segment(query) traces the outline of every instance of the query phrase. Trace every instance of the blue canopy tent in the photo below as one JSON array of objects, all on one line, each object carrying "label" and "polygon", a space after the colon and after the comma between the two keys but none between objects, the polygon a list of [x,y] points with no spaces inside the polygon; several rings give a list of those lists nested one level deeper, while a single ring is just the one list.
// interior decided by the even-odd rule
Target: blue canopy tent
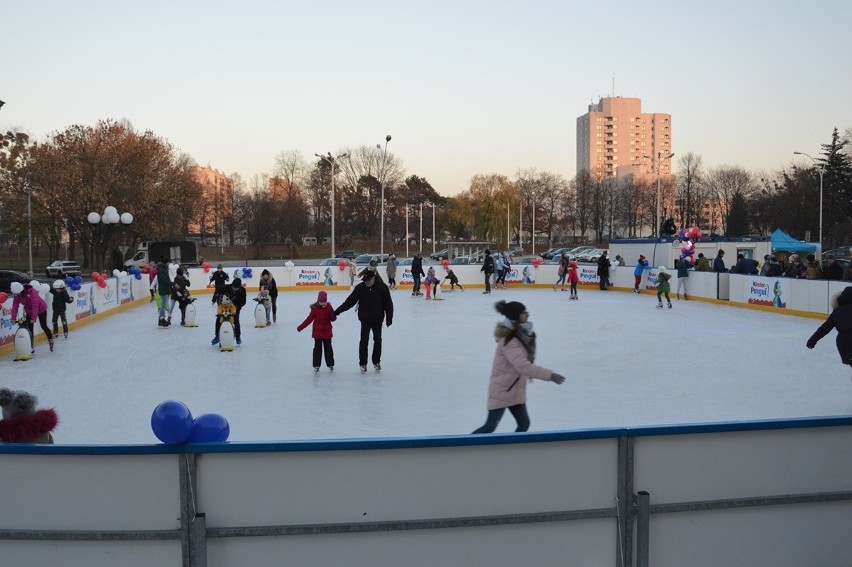
[{"label": "blue canopy tent", "polygon": [[771,236],[771,248],[772,252],[816,252],[817,248],[816,244],[809,244],[795,239],[780,229],[776,229]]}]

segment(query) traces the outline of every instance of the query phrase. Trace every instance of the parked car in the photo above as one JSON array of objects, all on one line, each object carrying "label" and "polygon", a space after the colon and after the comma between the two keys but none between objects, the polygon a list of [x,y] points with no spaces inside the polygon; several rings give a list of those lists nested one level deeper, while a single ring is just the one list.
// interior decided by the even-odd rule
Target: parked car
[{"label": "parked car", "polygon": [[342,258],[340,257],[337,257],[333,258],[329,258],[325,259],[320,262],[319,266],[337,266]]},{"label": "parked car", "polygon": [[45,275],[48,277],[63,278],[66,276],[73,276],[82,275],[81,267],[75,262],[71,261],[57,260],[45,268]]},{"label": "parked car", "polygon": [[[398,266],[411,266],[413,258],[409,257],[410,258],[398,258]],[[423,266],[434,265],[435,263],[431,259],[427,257],[423,257],[422,262]]]},{"label": "parked car", "polygon": [[573,248],[568,251],[569,258],[576,259],[576,257],[585,252],[596,248],[593,246],[579,246],[574,248]]},{"label": "parked car", "polygon": [[553,263],[552,261],[544,259],[538,256],[524,256],[513,262],[516,264],[528,265],[532,265],[534,259],[540,260],[540,265],[544,265]]},{"label": "parked car", "polygon": [[570,248],[557,248],[542,254],[542,258],[550,260],[554,260],[558,259],[561,255],[563,251],[566,252],[570,252]]},{"label": "parked car", "polygon": [[540,253],[539,256],[543,258],[548,259],[552,258],[552,253],[555,251],[561,249],[557,247],[554,247]]},{"label": "parked car", "polygon": [[27,284],[34,279],[33,278],[24,273],[13,270],[0,270],[0,291],[4,292],[8,294],[11,293],[11,283],[16,281],[23,284]]},{"label": "parked car", "polygon": [[389,254],[384,254],[383,256],[378,253],[369,254],[371,253],[363,253],[365,254],[358,255],[355,259],[355,263],[361,265],[368,265],[373,258],[379,260],[381,255],[382,259],[378,262],[381,264],[386,264]]},{"label": "parked car", "polygon": [[439,260],[443,258],[449,258],[449,248],[445,248],[443,249],[438,251],[432,254],[430,254],[430,258],[434,260]]},{"label": "parked car", "polygon": [[460,256],[453,258],[451,261],[451,265],[469,265],[471,262],[469,257],[467,256]]},{"label": "parked car", "polygon": [[513,257],[518,256],[523,256],[524,252],[524,251],[523,247],[517,246],[510,248],[506,250],[506,254]]},{"label": "parked car", "polygon": [[337,255],[337,258],[355,259],[358,256],[363,254],[363,252],[359,250],[355,249],[348,249],[350,250],[345,250],[341,252]]},{"label": "parked car", "polygon": [[822,259],[825,260],[828,256],[832,256],[838,259],[852,259],[852,246],[843,246],[838,248],[826,251],[822,253]]},{"label": "parked car", "polygon": [[592,249],[581,252],[577,255],[577,261],[583,262],[587,262],[596,263],[604,251],[604,249],[596,249]]}]

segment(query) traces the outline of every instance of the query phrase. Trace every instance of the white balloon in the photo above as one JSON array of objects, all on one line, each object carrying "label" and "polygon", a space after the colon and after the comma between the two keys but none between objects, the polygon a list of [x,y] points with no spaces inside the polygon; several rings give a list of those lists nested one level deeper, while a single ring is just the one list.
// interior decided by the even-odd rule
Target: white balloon
[{"label": "white balloon", "polygon": [[101,215],[96,212],[90,212],[87,217],[88,222],[92,224],[96,224],[100,223],[101,219]]},{"label": "white balloon", "polygon": [[40,283],[39,281],[34,279],[29,282],[30,283],[28,284],[37,289],[40,289]]},{"label": "white balloon", "polygon": [[41,285],[40,283],[39,289],[42,294],[46,294],[50,292],[51,287],[50,284],[46,283],[42,283]]},{"label": "white balloon", "polygon": [[118,277],[123,278],[127,278],[128,276],[128,272],[124,271],[121,271]]},{"label": "white balloon", "polygon": [[119,277],[120,271],[121,270],[115,269],[114,269],[112,273],[113,273],[113,276],[118,277]]},{"label": "white balloon", "polygon": [[292,261],[288,260],[289,261],[285,262],[285,266],[288,271],[292,271],[295,265]]}]

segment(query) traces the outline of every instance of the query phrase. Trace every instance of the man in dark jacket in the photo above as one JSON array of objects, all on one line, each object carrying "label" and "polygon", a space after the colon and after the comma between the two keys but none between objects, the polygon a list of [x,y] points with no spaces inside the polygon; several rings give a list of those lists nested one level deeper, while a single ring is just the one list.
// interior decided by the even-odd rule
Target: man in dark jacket
[{"label": "man in dark jacket", "polygon": [[609,269],[611,265],[607,252],[605,250],[598,259],[598,265],[597,274],[599,277],[599,290],[607,290],[609,282]]},{"label": "man in dark jacket", "polygon": [[483,267],[482,265],[481,270],[484,274],[485,290],[483,294],[491,294],[491,277],[494,272],[494,260],[489,250],[487,248],[484,252]]},{"label": "man in dark jacket", "polygon": [[359,363],[362,374],[367,371],[367,361],[369,337],[372,331],[373,339],[372,362],[376,371],[381,370],[382,339],[382,324],[385,319],[388,327],[392,326],[393,314],[393,304],[390,292],[386,284],[380,278],[376,277],[376,272],[368,268],[362,272],[362,282],[357,285],[343,303],[333,311],[335,317],[358,304],[358,317],[361,324],[361,330],[359,346]]},{"label": "man in dark jacket", "polygon": [[747,258],[740,252],[737,256],[737,262],[734,267],[729,271],[732,273],[747,275],[747,274],[756,275],[758,272],[757,268],[758,262],[755,260]]},{"label": "man in dark jacket", "polygon": [[724,250],[720,249],[717,254],[716,258],[714,259],[713,263],[712,272],[723,273],[729,270],[727,270],[723,259],[724,255]]},{"label": "man in dark jacket", "polygon": [[769,259],[769,264],[766,270],[765,275],[768,277],[779,277],[783,276],[783,269],[778,261],[776,256],[772,255]]},{"label": "man in dark jacket", "polygon": [[822,273],[822,279],[827,280],[838,280],[842,279],[843,271],[839,264],[835,260],[834,256],[828,256],[826,262],[826,266]]},{"label": "man in dark jacket", "polygon": [[411,266],[411,272],[413,280],[413,289],[412,296],[421,296],[420,288],[421,276],[425,276],[422,265],[422,256],[419,252],[414,255]]}]

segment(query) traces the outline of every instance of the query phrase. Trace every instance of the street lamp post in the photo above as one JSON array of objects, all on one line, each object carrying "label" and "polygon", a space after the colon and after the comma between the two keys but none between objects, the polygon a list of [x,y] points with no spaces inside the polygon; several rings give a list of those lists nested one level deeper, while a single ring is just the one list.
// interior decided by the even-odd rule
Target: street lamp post
[{"label": "street lamp post", "polygon": [[[381,209],[380,232],[380,261],[383,261],[384,257],[384,227],[385,205],[385,199],[384,195],[385,185],[385,172],[387,153],[387,143],[392,139],[391,135],[386,135],[381,171]],[[377,149],[381,149],[381,145],[377,144]]]},{"label": "street lamp post", "polygon": [[334,157],[328,151],[327,156],[316,154],[314,155],[327,162],[331,168],[331,257],[335,257],[335,164],[338,159],[349,157],[349,153],[344,153]]},{"label": "street lamp post", "polygon": [[[119,214],[117,210],[114,206],[106,206],[102,215],[96,212],[90,212],[87,216],[87,220],[95,230],[102,226],[109,236],[109,248],[112,248],[114,233],[119,223],[123,225],[129,225],[133,222],[133,218],[132,214],[127,212]],[[98,259],[96,257],[95,268],[99,267]],[[116,270],[122,267],[117,265]]]},{"label": "street lamp post", "polygon": [[[823,239],[823,179],[827,162],[836,151],[836,147],[829,155],[821,166],[818,171],[820,180],[819,193],[819,235],[820,251],[822,251]],[[802,155],[811,159],[816,167],[818,163],[817,160],[805,152],[793,151],[794,155]]]},{"label": "street lamp post", "polygon": [[[661,195],[660,182],[660,162],[662,158],[662,152],[658,150],[656,161],[657,186],[656,191],[656,207],[655,230],[656,237],[659,238],[661,225],[660,218]],[[671,153],[664,159],[671,159],[676,154]],[[652,163],[655,159],[651,156],[643,155],[644,158],[652,159]]]}]

